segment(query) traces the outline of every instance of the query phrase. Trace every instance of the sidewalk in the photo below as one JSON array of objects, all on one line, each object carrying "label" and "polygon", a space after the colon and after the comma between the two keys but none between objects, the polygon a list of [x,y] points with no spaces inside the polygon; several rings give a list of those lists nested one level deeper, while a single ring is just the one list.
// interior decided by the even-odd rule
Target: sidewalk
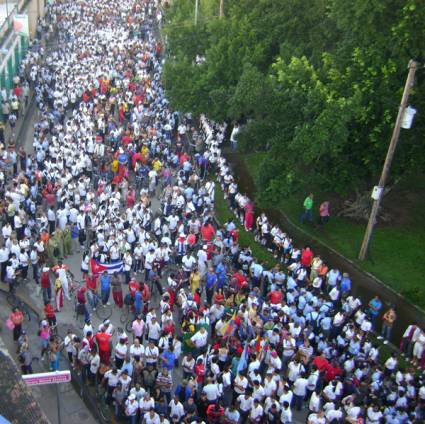
[{"label": "sidewalk", "polygon": [[[87,409],[83,401],[75,391],[71,383],[59,384],[60,401],[61,407],[61,424],[72,424],[78,422],[82,424],[95,424],[96,422]],[[29,389],[38,402],[52,424],[58,423],[56,395],[56,389],[55,385],[34,386]],[[31,313],[31,322],[26,322],[24,325],[30,340],[31,351],[34,357],[40,357],[40,344],[37,334],[39,326],[37,314]],[[2,331],[1,339],[12,358],[17,362],[16,346],[11,333],[5,326]],[[5,322],[11,310],[10,305],[7,303],[5,293],[0,293],[0,318],[1,322]],[[43,372],[48,372],[48,361],[33,360],[33,369],[34,373]],[[68,369],[68,365],[65,360],[61,359],[60,365],[60,369]],[[22,300],[27,301],[26,296],[22,296]],[[1,288],[5,288],[3,284]]]}]

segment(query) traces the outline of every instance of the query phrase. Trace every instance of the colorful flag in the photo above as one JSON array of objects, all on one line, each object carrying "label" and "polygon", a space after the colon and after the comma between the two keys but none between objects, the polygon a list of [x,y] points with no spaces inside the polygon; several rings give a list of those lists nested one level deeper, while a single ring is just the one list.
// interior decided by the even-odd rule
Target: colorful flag
[{"label": "colorful flag", "polygon": [[232,334],[235,327],[235,323],[236,313],[235,311],[234,313],[230,320],[224,324],[222,328],[220,330],[220,334],[224,337],[228,337]]},{"label": "colorful flag", "polygon": [[99,263],[101,262],[94,260],[96,259],[92,259],[90,260],[90,264],[91,272],[95,275],[102,274],[105,270],[109,273],[107,274],[112,274],[116,272],[122,272],[123,270],[123,261],[120,261],[112,263]]}]

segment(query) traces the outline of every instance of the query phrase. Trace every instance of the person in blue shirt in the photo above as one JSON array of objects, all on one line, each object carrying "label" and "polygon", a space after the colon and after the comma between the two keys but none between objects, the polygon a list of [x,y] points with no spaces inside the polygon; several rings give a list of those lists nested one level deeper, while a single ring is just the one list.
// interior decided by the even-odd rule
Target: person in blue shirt
[{"label": "person in blue shirt", "polygon": [[342,294],[345,297],[350,292],[352,287],[352,283],[348,273],[344,273],[340,283],[340,286]]},{"label": "person in blue shirt", "polygon": [[127,356],[122,366],[120,371],[122,372],[126,369],[128,374],[131,378],[133,374],[133,364],[130,356]]},{"label": "person in blue shirt", "polygon": [[103,306],[104,305],[109,304],[109,299],[111,288],[110,281],[111,279],[107,271],[104,271],[101,276],[100,279],[101,297]]},{"label": "person in blue shirt", "polygon": [[143,305],[142,294],[140,290],[137,290],[135,294],[134,301],[134,306],[135,314],[136,316],[141,315],[143,309]]},{"label": "person in blue shirt", "polygon": [[379,297],[380,296],[376,296],[368,303],[369,308],[368,312],[371,318],[371,320],[373,327],[375,327],[376,321],[379,314],[382,308],[382,302]]},{"label": "person in blue shirt", "polygon": [[207,304],[211,306],[212,300],[217,283],[217,276],[214,272],[212,268],[211,269],[210,267],[205,276]]},{"label": "person in blue shirt", "polygon": [[216,288],[222,288],[225,286],[227,278],[226,267],[221,261],[217,266],[216,268],[217,280]]},{"label": "person in blue shirt", "polygon": [[161,357],[162,361],[162,366],[168,369],[171,374],[175,365],[175,359],[174,348],[171,344],[162,354]]},{"label": "person in blue shirt", "polygon": [[74,252],[79,253],[80,251],[79,237],[80,233],[80,227],[77,225],[79,224],[73,223],[75,224],[71,224],[71,232],[72,244]]}]

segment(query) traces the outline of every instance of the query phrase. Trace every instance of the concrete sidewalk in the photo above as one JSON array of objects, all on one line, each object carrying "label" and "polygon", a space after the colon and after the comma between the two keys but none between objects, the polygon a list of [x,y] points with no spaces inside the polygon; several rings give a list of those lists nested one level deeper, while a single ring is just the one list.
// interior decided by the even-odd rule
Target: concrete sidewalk
[{"label": "concrete sidewalk", "polygon": [[[78,422],[82,424],[95,424],[96,420],[91,415],[83,401],[75,391],[71,383],[65,383],[58,386],[60,396],[61,418],[61,424],[70,424]],[[56,397],[56,385],[34,386],[29,388],[52,424],[58,423],[58,415]],[[36,358],[40,358],[40,342],[37,334],[39,327],[38,317],[35,313],[31,313],[31,321],[24,322],[24,328],[29,337],[32,355]],[[19,364],[16,352],[16,344],[13,340],[12,333],[4,326],[1,338],[11,357]],[[0,296],[0,318],[1,322],[5,322],[11,311],[10,305],[7,303],[5,293],[1,291]],[[33,362],[33,369],[34,373],[49,371],[49,364],[47,360],[43,361],[35,359]],[[61,370],[68,369],[68,363],[61,357],[60,366]]]}]

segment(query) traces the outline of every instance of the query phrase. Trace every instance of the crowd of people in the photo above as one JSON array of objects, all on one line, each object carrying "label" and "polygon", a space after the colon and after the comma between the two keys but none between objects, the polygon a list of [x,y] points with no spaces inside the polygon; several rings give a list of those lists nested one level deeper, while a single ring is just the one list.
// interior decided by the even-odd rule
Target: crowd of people
[{"label": "crowd of people", "polygon": [[[60,346],[54,333],[63,302],[73,302],[84,311],[86,323],[81,333],[71,327],[63,341],[70,365],[80,371],[86,384],[104,385],[106,402],[114,407],[117,417],[147,424],[170,423],[292,423],[298,415],[292,411],[307,411],[307,423],[390,423],[422,422],[425,418],[425,383],[413,365],[424,366],[425,332],[414,324],[404,334],[401,349],[415,363],[406,368],[399,366],[396,353],[382,361],[379,345],[371,334],[384,311],[382,335],[388,341],[397,312],[392,307],[385,311],[378,296],[365,305],[351,293],[352,283],[349,275],[331,267],[309,247],[297,248],[289,235],[262,215],[255,218],[253,203],[240,191],[221,149],[226,128],[202,116],[197,130],[191,116],[179,114],[170,108],[161,81],[163,47],[154,34],[161,17],[158,1],[144,0],[64,0],[49,4],[47,26],[56,38],[56,48],[32,50],[23,64],[37,102],[39,118],[34,127],[33,154],[22,153],[12,164],[13,148],[2,155],[1,186],[3,192],[2,215],[1,279],[14,291],[19,280],[25,283],[32,277],[43,296],[46,317],[40,324],[41,355],[49,355],[50,370],[59,368]],[[110,303],[111,292],[115,308],[131,310],[131,335],[116,327],[107,319],[95,327],[89,318],[96,309]],[[246,230],[255,230],[258,242],[273,252],[277,265],[270,267],[255,258],[250,248],[239,244],[238,220]],[[19,346],[23,372],[32,372],[23,314],[16,308],[9,319]],[[214,216],[215,183],[209,176],[216,177],[236,217],[219,225]],[[72,288],[65,256],[80,252],[84,286]]]}]

